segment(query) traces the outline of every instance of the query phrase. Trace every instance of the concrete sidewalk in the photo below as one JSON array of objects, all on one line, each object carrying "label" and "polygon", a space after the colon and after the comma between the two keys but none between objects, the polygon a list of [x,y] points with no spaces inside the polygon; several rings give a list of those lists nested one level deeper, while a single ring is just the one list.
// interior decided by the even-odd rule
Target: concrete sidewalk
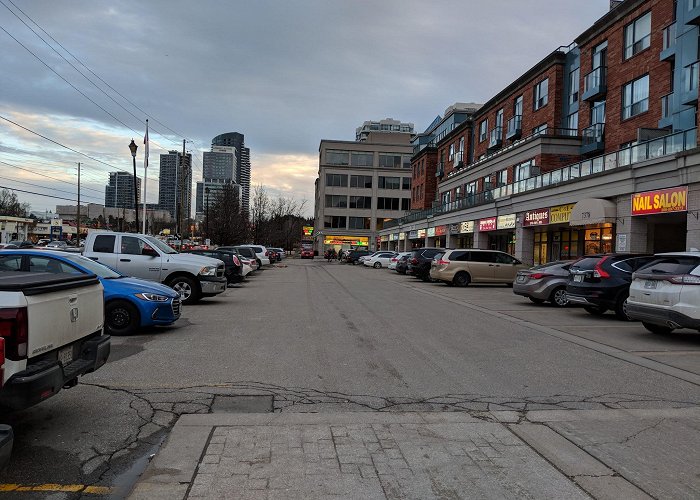
[{"label": "concrete sidewalk", "polygon": [[[620,469],[634,477],[634,465],[616,463],[625,460],[624,454],[611,457],[607,464],[573,443],[585,434],[586,424],[597,430],[606,428],[606,439],[616,432],[640,434],[639,428],[627,424],[634,421],[653,437],[653,423],[670,419],[690,425],[700,420],[700,408],[664,410],[604,410],[586,411],[491,412],[473,416],[467,413],[385,413],[381,412],[225,414],[187,415],[180,418],[167,441],[130,494],[132,499],[219,498],[421,498],[588,498],[651,498],[620,473]],[[692,473],[684,484],[674,484],[675,494],[692,495],[698,482]],[[672,450],[663,449],[664,434],[647,443],[665,459]],[[697,458],[686,456],[689,472],[697,468]],[[568,439],[554,429],[557,425],[565,427]],[[629,444],[630,437],[621,436],[621,446]],[[669,484],[679,475],[676,468]],[[661,490],[653,496],[665,496]],[[688,449],[695,445],[691,438]]]}]

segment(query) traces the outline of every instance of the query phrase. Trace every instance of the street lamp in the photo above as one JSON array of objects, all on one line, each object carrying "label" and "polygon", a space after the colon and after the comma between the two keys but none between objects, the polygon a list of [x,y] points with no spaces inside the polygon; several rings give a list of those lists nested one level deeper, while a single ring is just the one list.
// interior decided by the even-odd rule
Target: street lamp
[{"label": "street lamp", "polygon": [[138,233],[139,224],[138,207],[138,199],[137,182],[136,165],[135,161],[137,149],[137,146],[132,138],[129,148],[131,152],[133,161],[133,179],[134,201],[135,218],[136,226],[136,232]]},{"label": "street lamp", "polygon": [[206,233],[206,238],[210,240],[209,229],[209,199],[210,189],[209,187],[205,187],[206,203],[206,223],[205,227]]}]

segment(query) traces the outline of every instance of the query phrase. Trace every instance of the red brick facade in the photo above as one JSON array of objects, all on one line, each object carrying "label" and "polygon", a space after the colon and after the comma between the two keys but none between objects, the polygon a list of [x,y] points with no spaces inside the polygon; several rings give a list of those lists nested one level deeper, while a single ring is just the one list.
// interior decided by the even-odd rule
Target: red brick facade
[{"label": "red brick facade", "polygon": [[412,175],[411,210],[417,210],[426,209],[431,207],[436,195],[437,185],[436,171],[437,169],[437,152],[434,148],[426,147],[417,155],[412,158]]},{"label": "red brick facade", "polygon": [[[443,162],[444,178],[459,166],[459,161],[462,161],[462,167],[468,165],[469,153],[471,147],[472,129],[472,125],[469,121],[463,123],[456,128],[442,140],[437,144],[437,159],[438,163]],[[454,155],[450,158],[450,146],[454,147]],[[463,150],[460,155],[460,142],[463,141]]]},{"label": "red brick facade", "polygon": [[[625,16],[617,16],[610,25],[601,27],[598,32],[586,32],[576,40],[580,48],[580,87],[583,94],[585,75],[592,71],[592,55],[594,47],[607,40],[607,93],[602,99],[606,100],[605,153],[615,151],[623,144],[637,140],[638,128],[658,128],[658,122],[661,115],[661,97],[672,91],[671,78],[671,62],[658,60],[663,46],[663,29],[673,22],[674,1],[666,0],[649,0]],[[624,85],[647,74],[649,75],[649,96],[648,111],[628,119],[622,120],[622,98]],[[627,59],[624,58],[624,32],[626,26],[651,10],[651,30],[650,47]],[[590,111],[592,103],[581,100],[579,112],[579,128],[582,130],[591,125]]]}]

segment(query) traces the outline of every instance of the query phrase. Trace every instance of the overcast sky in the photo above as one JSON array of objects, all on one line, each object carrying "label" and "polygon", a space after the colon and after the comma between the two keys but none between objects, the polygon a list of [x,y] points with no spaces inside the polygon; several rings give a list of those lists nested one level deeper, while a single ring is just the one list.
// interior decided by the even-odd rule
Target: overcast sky
[{"label": "overcast sky", "polygon": [[[139,176],[143,175],[142,159],[145,112],[152,117],[148,202],[157,202],[158,155],[166,149],[181,149],[183,136],[193,141],[186,146],[195,152],[194,180],[201,180],[201,151],[208,150],[213,136],[232,131],[242,132],[251,151],[252,183],[264,183],[272,193],[307,200],[307,213],[313,213],[313,184],[318,169],[318,147],[321,139],[354,140],[355,128],[365,121],[390,117],[415,124],[417,132],[426,128],[436,115],[455,102],[484,102],[561,44],[566,45],[607,11],[609,0],[436,0],[432,2],[399,0],[322,0],[188,1],[0,0],[0,115],[105,163],[68,151],[0,119],[0,165],[0,185],[75,199],[76,162],[82,161],[83,201],[102,203],[109,170],[132,170],[128,144],[133,136],[139,145],[137,163]],[[17,193],[36,210],[51,209],[68,201]],[[94,82],[95,87],[29,29],[21,19]],[[103,81],[66,53],[57,41]],[[107,84],[128,99],[133,105],[110,89]]]}]

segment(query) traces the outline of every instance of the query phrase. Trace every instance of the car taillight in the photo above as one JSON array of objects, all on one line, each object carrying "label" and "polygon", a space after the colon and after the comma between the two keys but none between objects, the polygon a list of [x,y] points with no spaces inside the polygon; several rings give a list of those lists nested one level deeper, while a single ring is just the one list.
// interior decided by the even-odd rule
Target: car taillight
[{"label": "car taillight", "polygon": [[27,307],[22,308],[14,308],[0,309],[0,335],[4,340],[4,358],[16,361],[27,358],[28,338],[28,326]]},{"label": "car taillight", "polygon": [[411,260],[411,264],[413,265],[417,265],[418,263],[418,259],[416,258],[412,258]]},{"label": "car taillight", "polygon": [[552,276],[551,274],[541,273],[533,273],[529,275],[530,280],[531,279],[543,279],[541,278]]},{"label": "car taillight", "polygon": [[241,266],[241,264],[237,256],[234,255],[233,257],[233,261],[236,266]]},{"label": "car taillight", "polygon": [[269,252],[267,251],[265,251],[265,256],[269,256]]},{"label": "car taillight", "polygon": [[391,258],[391,262],[396,262],[399,260],[396,258]]},{"label": "car taillight", "polygon": [[606,261],[606,260],[610,257],[606,256],[602,258],[595,264],[593,272],[593,277],[598,278],[609,278],[610,274],[606,271],[602,269],[602,263]]},{"label": "car taillight", "polygon": [[700,276],[685,274],[687,275],[678,275],[667,278],[670,282],[675,284],[692,285],[700,285]]},{"label": "car taillight", "polygon": [[437,264],[440,265],[448,265],[450,261],[448,260],[439,259],[438,261],[437,259]]}]

